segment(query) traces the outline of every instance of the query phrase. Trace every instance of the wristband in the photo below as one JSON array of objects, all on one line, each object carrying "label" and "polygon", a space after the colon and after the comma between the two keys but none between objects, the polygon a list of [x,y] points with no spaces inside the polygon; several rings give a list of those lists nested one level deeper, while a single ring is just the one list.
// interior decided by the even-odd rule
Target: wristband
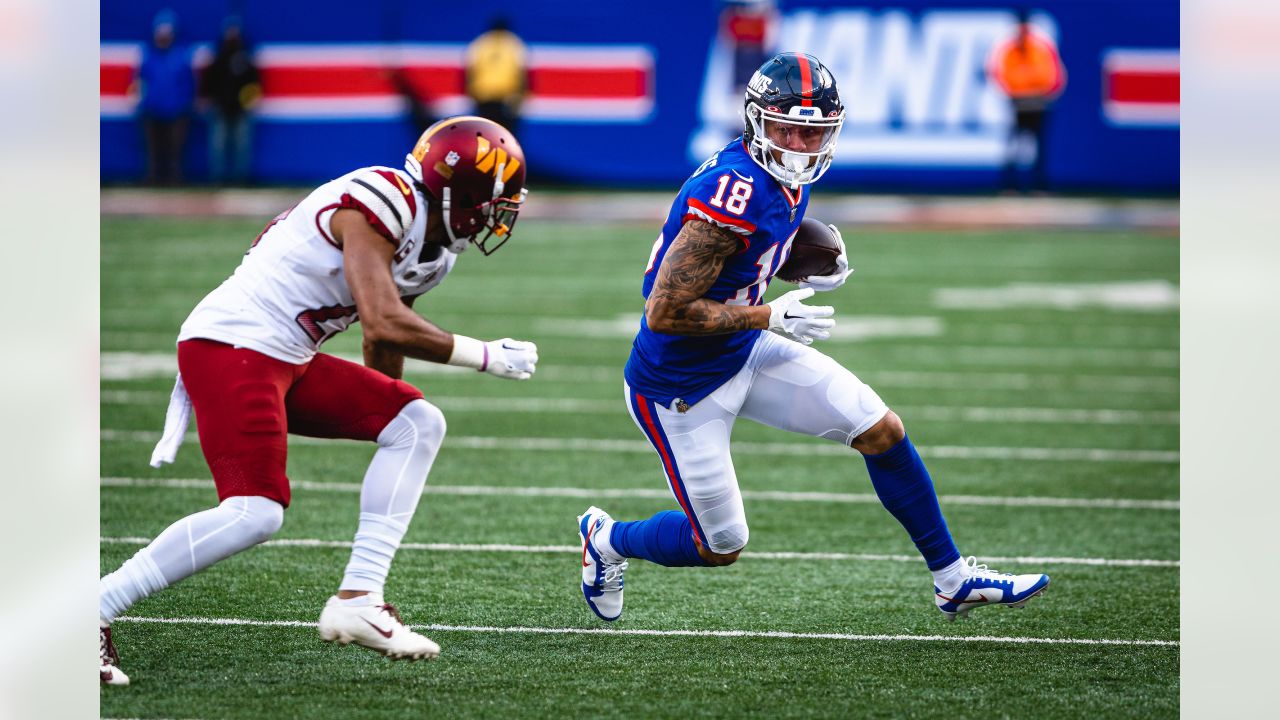
[{"label": "wristband", "polygon": [[485,343],[470,337],[454,334],[453,350],[446,364],[471,368],[482,371],[487,368],[489,357],[488,349]]}]

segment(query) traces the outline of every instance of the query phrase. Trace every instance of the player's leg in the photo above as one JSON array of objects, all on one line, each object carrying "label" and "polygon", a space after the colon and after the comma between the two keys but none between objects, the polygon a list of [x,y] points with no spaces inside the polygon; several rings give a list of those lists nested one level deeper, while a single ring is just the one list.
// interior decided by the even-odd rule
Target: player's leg
[{"label": "player's leg", "polygon": [[628,559],[638,558],[669,567],[732,565],[748,540],[748,528],[729,449],[729,440],[735,418],[722,402],[738,389],[732,381],[683,413],[659,405],[626,387],[629,413],[658,453],[665,477],[680,509],[663,511],[647,519],[630,522],[616,522],[605,512],[593,506],[579,520],[579,530],[583,545],[583,593],[591,609],[607,621],[617,619],[622,609],[622,574]]},{"label": "player's leg", "polygon": [[320,633],[325,641],[354,642],[397,659],[431,659],[439,653],[437,644],[405,627],[394,607],[382,599],[391,564],[415,512],[429,472],[443,441],[446,428],[443,414],[414,387],[357,364],[322,354],[313,359],[304,376],[294,386],[286,399],[290,432],[307,436],[375,441],[379,445],[362,482],[359,522],[349,562],[336,595],[330,598],[321,616]]},{"label": "player's leg", "polygon": [[108,672],[107,664],[114,665],[114,648],[109,636],[109,624],[138,601],[229,556],[269,539],[280,528],[289,497],[285,468],[286,450],[285,392],[299,368],[251,351],[205,340],[191,340],[178,344],[179,367],[194,409],[202,449],[215,480],[221,504],[175,522],[118,569],[100,580],[100,642],[103,682],[128,684],[117,666]]},{"label": "player's leg", "polygon": [[[833,440],[850,446],[862,453],[872,484],[883,505],[907,531],[933,575],[938,607],[951,618],[987,602],[1020,606],[1048,585],[1047,575],[998,576],[977,565],[973,558],[963,561],[942,514],[930,474],[897,415],[891,412],[874,390],[829,357],[809,347],[774,336],[762,338],[748,365],[758,372],[739,415],[773,427]],[[967,602],[972,597],[982,602]]]}]

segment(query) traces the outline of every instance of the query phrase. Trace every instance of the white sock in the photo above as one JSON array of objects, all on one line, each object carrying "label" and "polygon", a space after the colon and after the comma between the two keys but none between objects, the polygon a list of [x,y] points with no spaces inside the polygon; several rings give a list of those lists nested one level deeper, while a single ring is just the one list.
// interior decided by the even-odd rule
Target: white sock
[{"label": "white sock", "polygon": [[615,550],[611,543],[611,535],[612,529],[616,521],[612,520],[607,520],[596,533],[592,535],[592,542],[596,549],[600,554],[603,560],[614,563],[623,561],[625,558]]},{"label": "white sock", "polygon": [[969,576],[968,566],[962,557],[945,567],[937,570],[932,571],[934,585],[942,592],[950,592],[956,590]]},{"label": "white sock", "polygon": [[379,447],[365,475],[361,492],[361,512],[350,559],[340,586],[341,590],[364,591],[381,594],[393,559],[415,511],[428,474],[443,441],[446,427],[442,412],[420,398],[407,404],[377,437]]},{"label": "white sock", "polygon": [[201,570],[231,555],[268,539],[280,528],[283,518],[283,507],[271,499],[255,496],[238,496],[229,498],[216,507],[194,514],[174,523],[114,572],[100,579],[100,621],[108,624],[140,600]]}]

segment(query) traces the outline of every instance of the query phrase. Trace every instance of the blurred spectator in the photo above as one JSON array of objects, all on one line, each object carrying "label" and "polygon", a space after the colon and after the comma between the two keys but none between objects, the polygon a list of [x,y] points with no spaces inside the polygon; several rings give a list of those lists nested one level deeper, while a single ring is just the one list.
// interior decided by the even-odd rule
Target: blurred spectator
[{"label": "blurred spectator", "polygon": [[740,93],[750,80],[756,69],[760,67],[767,58],[772,35],[777,16],[774,0],[726,0],[724,9],[721,14],[721,29],[732,46],[734,72],[732,84],[735,93]]},{"label": "blurred spectator", "polygon": [[195,84],[190,47],[176,43],[176,14],[167,9],[159,12],[154,18],[152,44],[145,49],[135,78],[135,86],[140,96],[138,108],[145,134],[148,155],[147,168],[147,183],[152,184],[174,185],[182,183],[182,162],[190,114],[194,104]]},{"label": "blurred spectator", "polygon": [[242,184],[249,182],[252,153],[252,117],[250,112],[262,95],[259,74],[250,52],[245,43],[239,18],[232,16],[224,23],[223,35],[214,59],[203,73],[201,95],[211,101],[212,107],[209,117],[210,178],[214,183],[228,182]]},{"label": "blurred spectator", "polygon": [[1025,182],[1019,182],[1019,169],[1024,177],[1027,165],[1033,165],[1031,185],[1035,190],[1042,191],[1048,188],[1046,169],[1047,161],[1046,133],[1050,106],[1066,86],[1066,73],[1054,43],[1049,37],[1031,27],[1027,10],[1018,10],[1018,22],[1014,37],[997,47],[993,53],[990,68],[990,74],[1010,98],[1014,114],[1014,123],[1009,138],[1003,177],[1003,188],[1027,190]]},{"label": "blurred spectator", "polygon": [[520,107],[527,91],[527,72],[526,47],[517,35],[511,31],[506,18],[498,17],[492,21],[489,30],[472,41],[467,50],[466,61],[466,90],[475,105],[475,114],[498,123],[516,135]]},{"label": "blurred spectator", "polygon": [[719,10],[717,30],[711,49],[709,62],[698,105],[698,126],[690,136],[688,162],[694,167],[742,132],[743,90],[755,72],[774,52],[779,21],[776,0],[718,0]]},{"label": "blurred spectator", "polygon": [[389,81],[403,100],[408,112],[411,125],[411,139],[408,144],[412,145],[422,134],[428,128],[437,121],[430,107],[430,100],[427,94],[421,89],[420,85],[415,83],[404,67],[396,67],[389,71]]}]

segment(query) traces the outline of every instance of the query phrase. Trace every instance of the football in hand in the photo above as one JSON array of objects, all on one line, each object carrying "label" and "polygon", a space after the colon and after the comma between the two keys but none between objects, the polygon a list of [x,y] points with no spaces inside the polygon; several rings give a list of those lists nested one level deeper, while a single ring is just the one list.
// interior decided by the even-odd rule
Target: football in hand
[{"label": "football in hand", "polygon": [[809,218],[804,218],[792,242],[790,254],[786,261],[776,273],[776,277],[787,282],[796,283],[810,277],[827,276],[837,271],[837,259],[841,251],[839,243],[833,231],[823,222]]}]

